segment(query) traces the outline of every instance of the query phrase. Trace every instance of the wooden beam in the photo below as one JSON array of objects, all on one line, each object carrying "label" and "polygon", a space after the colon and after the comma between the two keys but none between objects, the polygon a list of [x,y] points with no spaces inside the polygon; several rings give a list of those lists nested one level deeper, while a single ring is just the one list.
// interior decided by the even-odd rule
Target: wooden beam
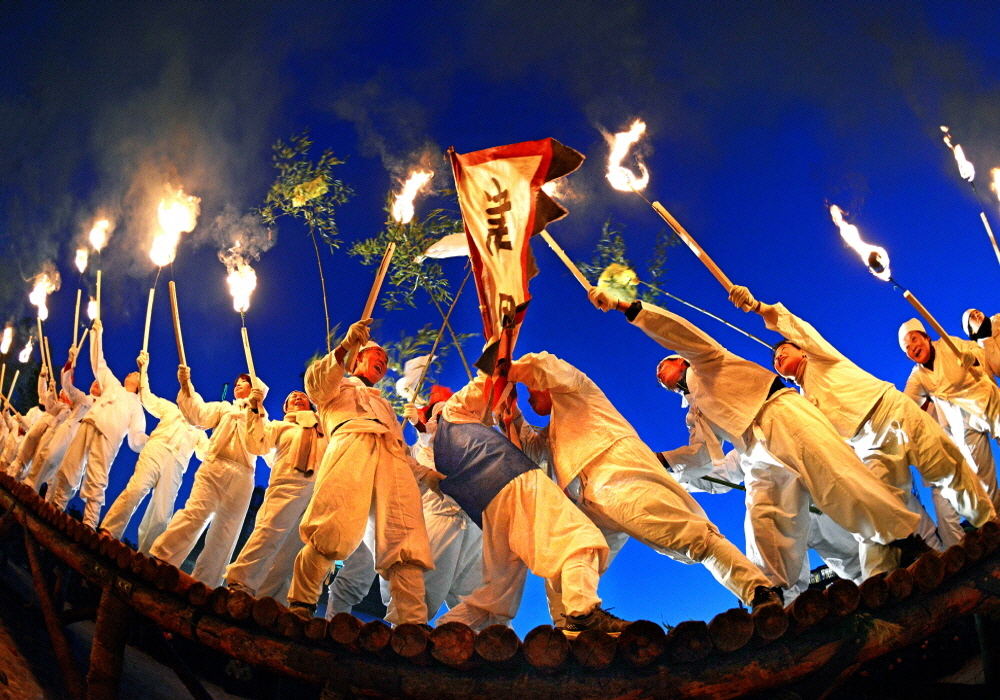
[{"label": "wooden beam", "polygon": [[87,700],[117,700],[119,696],[119,689],[125,649],[131,628],[134,613],[131,607],[117,597],[114,590],[114,584],[104,586],[98,608],[90,659],[90,665],[87,677]]}]

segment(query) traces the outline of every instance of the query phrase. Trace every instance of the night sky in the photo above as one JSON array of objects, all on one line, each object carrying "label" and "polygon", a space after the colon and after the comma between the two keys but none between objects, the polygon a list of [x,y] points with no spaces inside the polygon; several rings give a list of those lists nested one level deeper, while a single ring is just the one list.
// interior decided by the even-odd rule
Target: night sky
[{"label": "night sky", "polygon": [[[159,282],[151,340],[153,392],[174,398],[176,357],[164,279],[177,281],[189,363],[196,388],[208,399],[245,367],[239,328],[216,253],[272,183],[271,144],[309,128],[317,150],[329,148],[347,161],[335,174],[357,193],[338,212],[341,248],[322,251],[333,320],[344,328],[359,317],[374,273],[345,253],[351,242],[377,234],[385,220],[385,196],[421,156],[439,165],[435,189],[453,186],[441,155],[552,136],[588,157],[570,179],[569,216],[548,229],[574,259],[589,260],[605,220],[622,229],[641,278],[663,224],[638,196],[612,190],[604,178],[608,148],[601,131],[622,131],[637,116],[649,124],[640,151],[653,177],[647,192],[676,216],[729,276],[767,302],[783,301],[865,369],[902,387],[911,366],[896,343],[898,324],[914,315],[897,290],[870,275],[841,241],[826,208],[839,204],[866,240],[889,249],[894,274],[956,335],[963,310],[975,305],[992,315],[1000,269],[979,218],[980,205],[940,137],[944,123],[977,167],[976,182],[986,213],[999,231],[1000,218],[988,171],[1000,164],[1000,8],[994,3],[811,2],[805,3],[623,2],[261,3],[86,3],[4,2],[0,7],[0,308],[8,321],[33,318],[27,281],[48,259],[62,271],[63,288],[50,297],[49,329],[55,364],[66,360],[78,277],[72,254],[98,214],[109,213],[116,226],[103,256],[106,358],[119,377],[134,368],[154,266],[148,258],[156,200],[167,182],[201,198],[202,217]],[[598,383],[654,450],[673,448],[687,440],[679,398],[655,384],[654,365],[666,353],[617,314],[600,314],[544,242],[533,243],[540,271],[516,351],[548,350],[575,364]],[[286,394],[300,385],[306,361],[323,347],[323,316],[314,252],[303,227],[282,220],[255,266],[259,283],[246,318],[259,375],[273,389],[265,405],[276,415]],[[700,566],[684,566],[631,542],[602,581],[601,594],[617,615],[671,624],[710,617],[736,603]],[[772,341],[759,318],[733,310],[723,289],[685,247],[671,250],[664,288]],[[420,291],[416,309],[377,312],[376,340],[391,341],[441,318]],[[742,546],[743,499],[734,495],[697,497],[725,534]],[[670,304],[738,354],[768,364],[768,350],[705,317]],[[521,633],[548,621],[541,583],[532,579],[514,627]],[[481,333],[481,320],[471,285],[456,309],[456,330]],[[125,445],[112,471],[108,506],[130,476],[135,457]],[[416,214],[458,206],[449,196],[419,198]],[[441,375],[456,390],[466,380],[453,354]],[[462,259],[442,262],[455,287],[464,273]],[[87,386],[91,370],[81,362],[77,383]],[[186,499],[194,471],[190,469],[178,501]],[[475,338],[465,346],[473,358],[481,348]],[[126,536],[134,540],[138,514]]]}]

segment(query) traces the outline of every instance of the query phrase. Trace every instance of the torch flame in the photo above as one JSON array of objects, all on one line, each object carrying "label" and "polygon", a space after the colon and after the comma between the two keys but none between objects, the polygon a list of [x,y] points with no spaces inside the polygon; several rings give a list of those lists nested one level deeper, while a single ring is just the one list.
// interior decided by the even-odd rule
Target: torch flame
[{"label": "torch flame", "polygon": [[13,335],[13,328],[9,325],[3,330],[2,340],[0,340],[0,354],[7,354],[12,343]]},{"label": "torch flame", "polygon": [[646,124],[637,118],[632,124],[629,131],[606,136],[612,148],[610,153],[607,177],[612,186],[616,189],[622,191],[640,191],[646,187],[649,181],[649,172],[643,163],[637,158],[637,164],[640,174],[638,178],[628,169],[621,165],[633,144],[637,143],[645,132]]},{"label": "torch flame", "polygon": [[86,248],[80,248],[76,251],[75,264],[78,270],[82,274],[86,269],[88,264],[89,256]]},{"label": "torch flame", "polygon": [[1000,168],[992,168],[991,173],[992,179],[991,188],[994,192],[1000,199]]},{"label": "torch flame", "polygon": [[940,126],[941,130],[944,134],[943,140],[952,150],[960,172],[960,176],[970,182],[973,182],[975,175],[975,169],[972,163],[966,159],[961,145],[952,143],[951,137],[948,126]]},{"label": "torch flame", "polygon": [[559,180],[551,180],[551,181],[544,183],[541,188],[549,197],[558,198],[561,193],[561,184]]},{"label": "torch flame", "polygon": [[96,221],[89,235],[89,240],[92,246],[96,251],[100,251],[107,243],[108,233],[110,226],[110,221],[105,219]]},{"label": "torch flame", "polygon": [[91,297],[88,303],[87,310],[88,318],[91,320],[95,320],[97,313],[97,303],[95,298]]},{"label": "torch flame", "polygon": [[249,309],[251,296],[256,286],[256,274],[242,253],[241,244],[238,240],[235,245],[226,251],[220,251],[219,258],[225,264],[228,271],[227,281],[233,300],[234,309],[238,312],[244,313]]},{"label": "torch flame", "polygon": [[409,224],[414,215],[414,200],[416,196],[430,181],[434,174],[433,171],[417,170],[411,172],[408,178],[403,185],[401,192],[397,193],[392,208],[392,217],[398,224]]},{"label": "torch flame", "polygon": [[46,272],[43,272],[36,275],[33,289],[29,296],[29,301],[38,308],[38,317],[43,321],[48,318],[48,311],[46,302],[48,294],[57,290],[59,286],[59,279]]},{"label": "torch flame", "polygon": [[176,255],[176,251],[182,233],[190,232],[195,228],[200,209],[200,198],[184,194],[181,188],[177,192],[162,200],[158,207],[158,219],[161,230],[155,234],[150,253],[151,260],[159,267],[172,263]]},{"label": "torch flame", "polygon": [[29,360],[33,347],[33,338],[29,336],[27,344],[18,356],[19,362],[25,363]]},{"label": "torch flame", "polygon": [[857,252],[870,271],[877,277],[888,282],[891,278],[889,266],[889,257],[887,251],[883,248],[865,243],[861,238],[857,227],[844,221],[842,209],[835,205],[830,205],[831,216],[845,242]]}]

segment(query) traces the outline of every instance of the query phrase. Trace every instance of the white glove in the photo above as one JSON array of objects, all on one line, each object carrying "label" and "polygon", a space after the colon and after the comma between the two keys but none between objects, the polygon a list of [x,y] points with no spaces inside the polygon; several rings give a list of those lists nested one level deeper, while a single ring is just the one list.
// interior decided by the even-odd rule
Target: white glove
[{"label": "white glove", "polygon": [[604,312],[617,308],[618,302],[606,291],[595,286],[588,289],[588,298],[594,306]]},{"label": "white glove", "polygon": [[341,344],[344,349],[349,351],[360,347],[369,341],[370,337],[370,331],[369,326],[372,322],[372,319],[363,319],[352,324],[349,328],[345,338]]},{"label": "white glove", "polygon": [[729,297],[730,301],[738,308],[746,312],[759,310],[760,302],[756,300],[747,287],[738,285],[734,285],[730,290]]},{"label": "white glove", "polygon": [[141,351],[137,359],[137,364],[141,371],[145,371],[146,367],[148,366],[149,360],[149,354],[145,351]]},{"label": "white glove", "polygon": [[78,350],[74,347],[70,347],[68,354],[68,359],[71,364],[75,363]]},{"label": "white glove", "polygon": [[182,388],[187,388],[191,380],[191,374],[190,367],[183,365],[179,365],[178,370],[178,380]]},{"label": "white glove", "polygon": [[411,424],[416,425],[421,422],[417,407],[412,403],[407,403],[404,408],[403,413],[403,417],[411,423]]},{"label": "white glove", "polygon": [[103,325],[100,319],[94,319],[92,323],[92,329],[97,332],[101,333],[103,329]]},{"label": "white glove", "polygon": [[973,367],[976,363],[978,359],[974,353],[970,351],[964,351],[960,353],[960,361],[963,368],[967,370]]}]

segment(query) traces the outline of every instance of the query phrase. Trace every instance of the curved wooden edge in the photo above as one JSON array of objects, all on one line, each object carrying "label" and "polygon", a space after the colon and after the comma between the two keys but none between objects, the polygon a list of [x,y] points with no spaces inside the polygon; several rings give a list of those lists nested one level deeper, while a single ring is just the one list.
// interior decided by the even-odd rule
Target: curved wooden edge
[{"label": "curved wooden edge", "polygon": [[[841,581],[824,593],[774,617],[792,621],[791,631],[759,644],[760,620],[741,609],[723,612],[707,624],[695,620],[679,624],[668,635],[658,624],[637,620],[617,640],[603,633],[585,633],[571,642],[559,631],[545,625],[530,632],[522,645],[511,631],[493,630],[482,640],[468,627],[454,623],[429,631],[419,626],[401,626],[396,634],[380,623],[370,629],[364,647],[358,643],[367,626],[349,615],[304,622],[271,598],[256,599],[222,589],[210,590],[169,566],[133,552],[47,505],[32,491],[0,475],[0,510],[10,512],[34,540],[94,584],[104,587],[114,584],[129,606],[164,628],[250,663],[335,689],[352,687],[410,698],[498,696],[503,693],[526,698],[567,698],[595,692],[606,695],[683,693],[694,698],[773,689],[802,679],[833,659],[849,637],[853,648],[850,662],[855,665],[922,639],[961,615],[971,614],[984,605],[1000,605],[1000,526],[993,521],[944,554],[925,555],[910,567],[856,586]],[[465,674],[479,660],[475,677]],[[511,674],[510,662],[518,664],[521,671]],[[657,668],[656,674],[631,670]],[[533,673],[526,687],[523,672]]]}]

